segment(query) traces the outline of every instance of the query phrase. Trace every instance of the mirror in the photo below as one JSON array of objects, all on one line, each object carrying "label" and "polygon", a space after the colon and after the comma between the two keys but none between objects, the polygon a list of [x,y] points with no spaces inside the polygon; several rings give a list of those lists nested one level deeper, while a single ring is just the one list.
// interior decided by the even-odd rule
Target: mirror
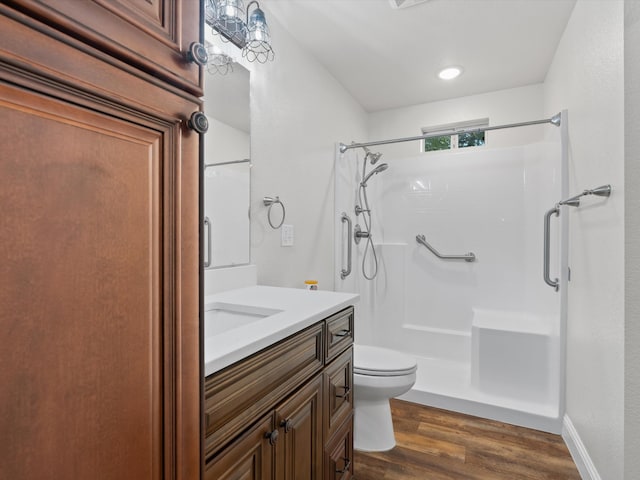
[{"label": "mirror", "polygon": [[224,70],[209,69],[205,76],[205,98],[204,111],[209,121],[209,131],[205,134],[204,159],[205,166],[204,179],[205,229],[204,233],[205,251],[205,268],[216,268],[250,264],[250,220],[249,216],[250,196],[250,146],[249,71],[238,63],[234,63]]},{"label": "mirror", "polygon": [[204,182],[205,186],[205,262],[211,264],[207,266],[213,268],[249,264],[249,240],[250,234],[249,215],[250,183],[250,161],[246,159],[222,164],[205,164]]}]

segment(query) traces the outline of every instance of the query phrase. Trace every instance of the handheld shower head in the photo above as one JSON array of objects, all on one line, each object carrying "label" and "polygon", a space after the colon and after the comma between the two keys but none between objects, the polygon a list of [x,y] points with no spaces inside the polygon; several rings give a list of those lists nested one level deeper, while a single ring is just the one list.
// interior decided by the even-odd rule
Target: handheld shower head
[{"label": "handheld shower head", "polygon": [[365,151],[366,152],[365,157],[365,162],[368,158],[370,161],[371,165],[373,165],[381,158],[382,154],[382,153],[377,152],[377,153],[372,152],[366,147],[362,147]]},{"label": "handheld shower head", "polygon": [[361,186],[365,187],[368,180],[375,174],[377,174],[387,169],[388,168],[388,164],[386,163],[382,163],[375,168],[364,177],[361,183]]}]

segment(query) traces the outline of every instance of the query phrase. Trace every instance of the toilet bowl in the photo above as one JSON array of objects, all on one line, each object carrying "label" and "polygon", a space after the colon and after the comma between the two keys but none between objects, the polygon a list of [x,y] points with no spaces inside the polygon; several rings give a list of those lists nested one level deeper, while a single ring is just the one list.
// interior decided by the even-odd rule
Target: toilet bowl
[{"label": "toilet bowl", "polygon": [[389,399],[405,393],[411,389],[416,379],[417,362],[414,358],[395,351],[383,348],[361,345],[354,345],[354,407],[355,411],[354,426],[354,449],[365,451],[384,451],[392,449],[396,444],[393,429]]}]

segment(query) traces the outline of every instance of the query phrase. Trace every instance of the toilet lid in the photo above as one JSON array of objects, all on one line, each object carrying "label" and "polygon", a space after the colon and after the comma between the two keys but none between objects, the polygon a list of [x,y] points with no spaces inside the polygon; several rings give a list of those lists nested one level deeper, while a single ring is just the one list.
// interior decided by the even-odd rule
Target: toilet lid
[{"label": "toilet lid", "polygon": [[386,376],[407,375],[415,372],[417,368],[417,364],[416,359],[396,351],[384,348],[362,345],[354,345],[354,373],[363,375],[380,376]]}]

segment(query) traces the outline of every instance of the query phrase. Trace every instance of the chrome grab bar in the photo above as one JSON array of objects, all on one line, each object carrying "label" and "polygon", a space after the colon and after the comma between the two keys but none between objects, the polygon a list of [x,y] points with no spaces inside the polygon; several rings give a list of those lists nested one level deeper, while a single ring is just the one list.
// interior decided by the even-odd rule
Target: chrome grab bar
[{"label": "chrome grab bar", "polygon": [[435,255],[439,258],[446,260],[463,260],[467,262],[475,262],[476,258],[475,254],[471,252],[463,255],[445,255],[441,254],[433,247],[427,242],[424,235],[416,235],[416,241],[424,246]]},{"label": "chrome grab bar", "polygon": [[347,240],[348,247],[347,248],[347,269],[342,269],[340,275],[341,279],[345,279],[351,273],[352,267],[352,246],[351,242],[352,232],[352,222],[349,216],[343,211],[341,219],[342,223],[347,222],[348,229]]},{"label": "chrome grab bar", "polygon": [[212,249],[211,226],[211,222],[209,217],[204,216],[204,224],[207,234],[207,254],[206,259],[203,263],[205,268],[207,268],[211,266],[212,261],[211,256],[212,258]]},{"label": "chrome grab bar", "polygon": [[551,209],[545,213],[544,220],[544,241],[543,264],[543,277],[545,282],[557,292],[559,289],[559,278],[551,280],[549,272],[550,268],[550,222],[551,216],[555,214],[557,218],[560,214],[560,207],[564,205],[572,207],[580,207],[582,196],[594,195],[601,197],[610,197],[612,190],[611,185],[606,184],[592,189],[586,189],[581,193],[566,199],[559,202]]},{"label": "chrome grab bar", "polygon": [[551,281],[549,270],[550,272],[550,220],[552,215],[559,216],[560,212],[559,204],[558,204],[544,214],[544,231],[543,274],[544,281],[557,292],[559,288],[559,281],[557,278]]}]

